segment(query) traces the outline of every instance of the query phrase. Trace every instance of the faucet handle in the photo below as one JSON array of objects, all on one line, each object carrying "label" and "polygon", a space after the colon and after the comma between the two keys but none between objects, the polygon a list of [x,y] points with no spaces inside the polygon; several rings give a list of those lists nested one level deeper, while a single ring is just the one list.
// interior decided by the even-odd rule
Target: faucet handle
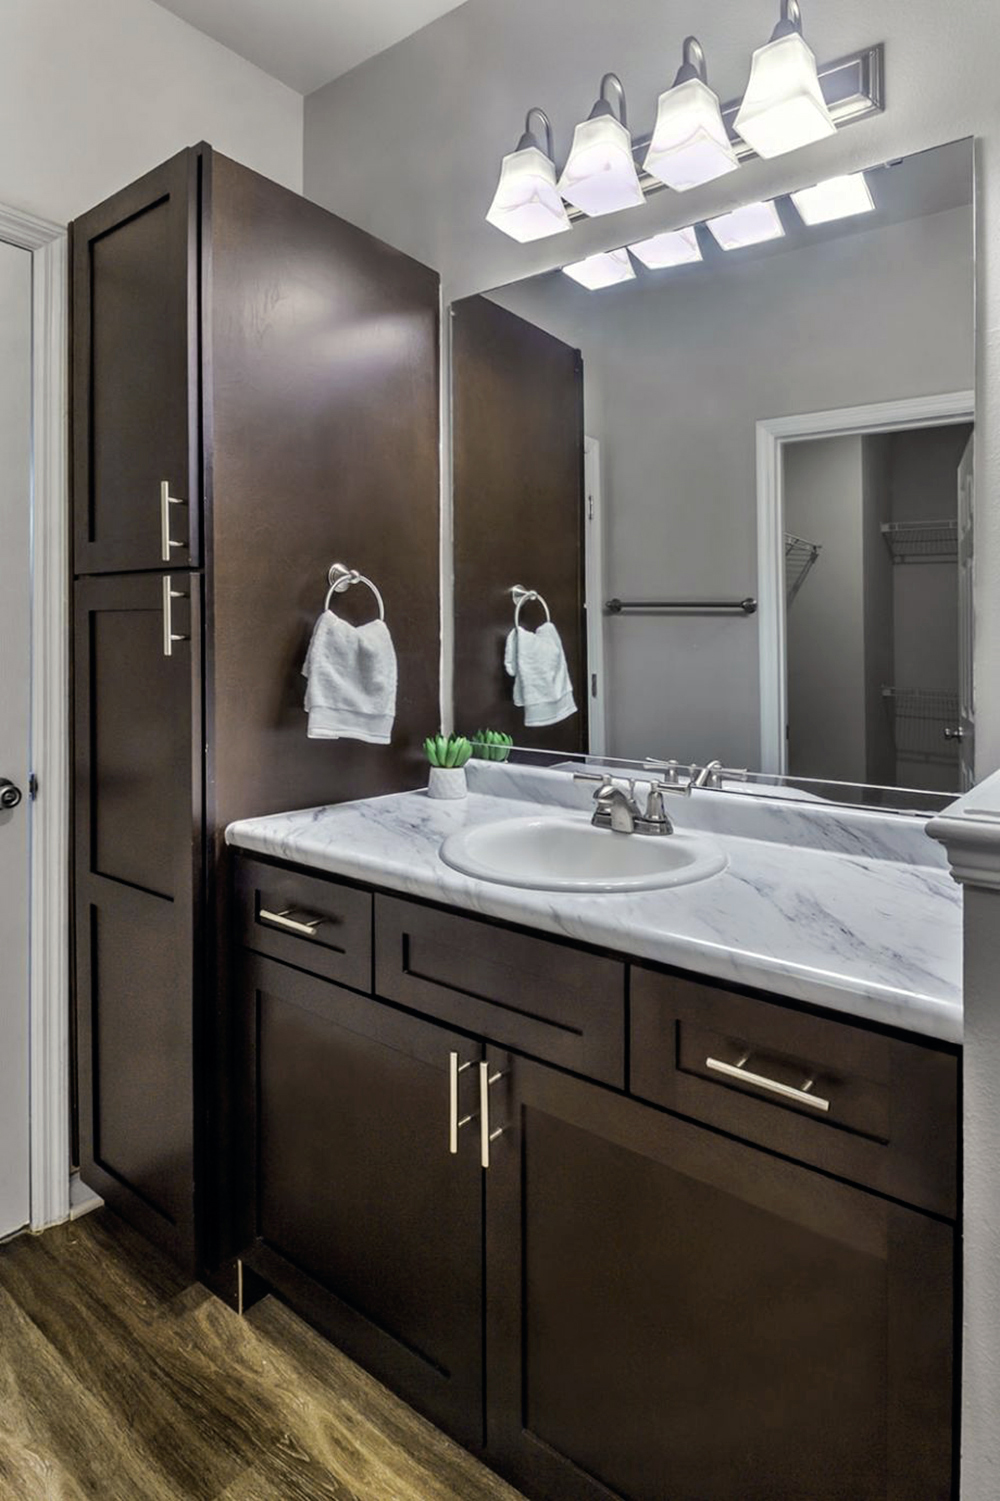
[{"label": "faucet handle", "polygon": [[677,796],[690,797],[692,789],[690,780],[683,782],[679,781],[661,781],[653,779],[649,782],[650,796],[655,792],[659,795],[667,793]]}]

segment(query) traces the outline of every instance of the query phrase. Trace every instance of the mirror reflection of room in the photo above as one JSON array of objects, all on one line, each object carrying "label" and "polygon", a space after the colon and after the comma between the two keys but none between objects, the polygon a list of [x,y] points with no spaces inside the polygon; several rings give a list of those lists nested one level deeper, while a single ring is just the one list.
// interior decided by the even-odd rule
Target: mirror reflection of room
[{"label": "mirror reflection of room", "polygon": [[[973,729],[971,678],[962,702],[960,648],[971,663],[971,527],[961,617],[957,537],[959,476],[974,411],[973,149],[967,140],[865,171],[865,210],[810,223],[791,199],[778,199],[768,240],[729,247],[718,226],[697,225],[686,237],[687,264],[639,244],[610,264],[570,265],[458,303],[452,310],[455,574],[455,710],[463,729],[495,721],[524,746],[613,758],[675,760],[799,778],[947,791],[967,785]],[[501,669],[515,582],[544,594],[560,634],[580,713],[551,734],[524,725]],[[903,536],[880,528],[946,522],[947,557],[911,548],[902,562]],[[823,548],[790,604],[786,598],[786,535]],[[859,522],[865,468],[873,518],[879,544],[866,553],[845,541]],[[831,466],[858,471],[833,497],[818,465],[825,453]],[[852,715],[832,712],[849,676]],[[829,511],[820,534],[810,517],[825,495]]]}]

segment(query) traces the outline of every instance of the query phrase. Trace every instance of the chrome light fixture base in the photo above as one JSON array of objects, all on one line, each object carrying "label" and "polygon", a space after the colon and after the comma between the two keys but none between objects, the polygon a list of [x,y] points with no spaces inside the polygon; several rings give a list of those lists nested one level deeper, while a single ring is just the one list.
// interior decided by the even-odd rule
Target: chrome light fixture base
[{"label": "chrome light fixture base", "polygon": [[[819,66],[818,72],[823,94],[837,128],[873,117],[885,111],[885,48],[882,42]],[[756,154],[735,132],[734,122],[742,103],[742,98],[722,105],[722,116],[738,161],[753,159]],[[646,198],[666,189],[666,185],[639,169],[640,188]],[[652,140],[651,133],[633,140],[633,152],[638,162],[644,159]],[[570,206],[567,211],[571,222],[577,222],[587,216]]]}]

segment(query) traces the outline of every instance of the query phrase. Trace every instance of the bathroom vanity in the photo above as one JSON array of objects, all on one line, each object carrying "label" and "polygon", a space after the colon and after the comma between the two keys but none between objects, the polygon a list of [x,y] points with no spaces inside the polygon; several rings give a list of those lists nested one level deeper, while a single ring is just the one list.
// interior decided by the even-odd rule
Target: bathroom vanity
[{"label": "bathroom vanity", "polygon": [[413,793],[231,825],[237,868],[243,1265],[387,1384],[530,1495],[550,1501],[775,1501],[944,1501],[953,1494],[957,1260],[961,898],[919,821],[705,792],[670,807],[684,833],[722,847],[726,869],[688,886],[609,895],[540,891],[468,878],[440,860],[442,841],[466,828],[540,815],[586,824],[588,793],[564,774],[475,766],[470,799],[450,805]]}]

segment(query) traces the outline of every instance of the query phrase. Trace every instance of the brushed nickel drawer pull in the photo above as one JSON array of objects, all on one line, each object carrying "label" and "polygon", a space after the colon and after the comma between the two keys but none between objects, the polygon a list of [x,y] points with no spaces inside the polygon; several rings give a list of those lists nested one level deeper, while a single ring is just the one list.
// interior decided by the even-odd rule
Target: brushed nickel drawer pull
[{"label": "brushed nickel drawer pull", "polygon": [[316,930],[329,919],[322,917],[299,919],[293,918],[290,914],[295,909],[285,909],[279,912],[274,912],[261,908],[258,915],[260,921],[311,938],[316,938]]},{"label": "brushed nickel drawer pull", "polygon": [[451,1051],[449,1055],[449,1150],[453,1155],[458,1153],[458,1132],[475,1118],[469,1113],[460,1119],[458,1114],[459,1104],[459,1075],[474,1066],[471,1060],[460,1064],[458,1052]]},{"label": "brushed nickel drawer pull", "polygon": [[490,1144],[503,1134],[502,1126],[491,1132],[489,1114],[489,1088],[504,1076],[501,1070],[490,1074],[490,1064],[484,1060],[479,1066],[480,1098],[480,1124],[481,1166],[485,1169],[490,1168]]},{"label": "brushed nickel drawer pull", "polygon": [[745,1066],[751,1056],[748,1051],[734,1065],[711,1057],[706,1058],[705,1065],[707,1069],[758,1087],[822,1112],[829,1112],[831,1106],[830,1101],[812,1093],[815,1082],[815,1077],[808,1077],[800,1088],[793,1087],[759,1074],[748,1071]]},{"label": "brushed nickel drawer pull", "polygon": [[187,641],[189,637],[174,632],[172,624],[172,600],[182,598],[189,598],[184,592],[173,588],[171,576],[165,574],[162,579],[163,646],[163,653],[165,657],[171,657],[173,653],[173,646],[175,642]]},{"label": "brushed nickel drawer pull", "polygon": [[187,505],[185,500],[171,496],[169,481],[162,481],[160,487],[161,515],[161,554],[164,562],[171,562],[171,550],[177,548],[183,548],[187,546],[186,542],[172,540],[170,536],[170,514],[169,509],[171,505]]}]

